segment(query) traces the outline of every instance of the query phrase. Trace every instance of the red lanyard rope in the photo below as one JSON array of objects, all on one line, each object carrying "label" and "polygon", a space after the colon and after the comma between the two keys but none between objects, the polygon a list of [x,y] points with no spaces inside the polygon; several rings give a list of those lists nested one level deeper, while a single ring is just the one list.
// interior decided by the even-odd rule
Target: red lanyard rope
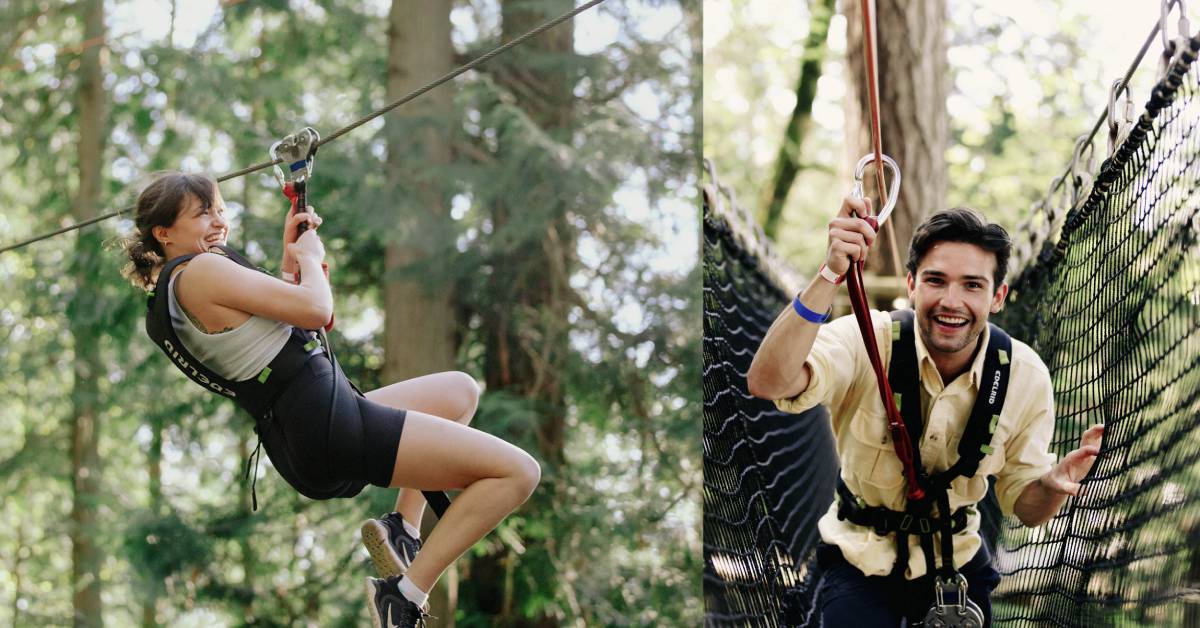
[{"label": "red lanyard rope", "polygon": [[[861,331],[867,353],[876,376],[881,400],[888,416],[888,425],[896,454],[902,463],[908,488],[907,497],[911,501],[924,499],[924,491],[919,482],[914,453],[908,431],[899,411],[879,353],[862,276],[864,261],[851,263],[848,275],[848,289],[853,311]],[[887,198],[884,186],[884,165],[882,149],[877,85],[878,79],[875,63],[875,55],[872,0],[861,0],[866,68],[871,119],[871,131],[874,154],[875,176],[881,207],[886,206]],[[880,226],[874,216],[867,216],[866,220],[878,231]]]}]

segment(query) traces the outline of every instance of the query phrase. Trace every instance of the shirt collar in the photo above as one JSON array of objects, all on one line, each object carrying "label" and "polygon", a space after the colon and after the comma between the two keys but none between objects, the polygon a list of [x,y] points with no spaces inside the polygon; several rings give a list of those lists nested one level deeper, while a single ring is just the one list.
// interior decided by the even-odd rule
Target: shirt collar
[{"label": "shirt collar", "polygon": [[[922,335],[914,314],[914,332],[919,371],[923,380],[941,383],[941,388],[945,388],[948,383],[942,381],[937,368],[923,342]],[[979,389],[987,346],[990,341],[990,324],[986,324],[977,345],[977,349],[970,368],[970,382],[975,390]]]}]

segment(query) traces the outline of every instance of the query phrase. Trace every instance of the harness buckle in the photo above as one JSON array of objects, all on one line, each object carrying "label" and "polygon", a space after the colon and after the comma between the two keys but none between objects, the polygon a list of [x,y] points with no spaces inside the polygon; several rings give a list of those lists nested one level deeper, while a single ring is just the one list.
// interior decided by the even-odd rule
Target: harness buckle
[{"label": "harness buckle", "polygon": [[[928,627],[949,628],[983,628],[984,618],[982,611],[967,595],[967,580],[961,573],[956,572],[952,578],[935,577],[935,603],[926,615],[923,625]],[[947,593],[952,594],[954,599],[947,601]]]}]

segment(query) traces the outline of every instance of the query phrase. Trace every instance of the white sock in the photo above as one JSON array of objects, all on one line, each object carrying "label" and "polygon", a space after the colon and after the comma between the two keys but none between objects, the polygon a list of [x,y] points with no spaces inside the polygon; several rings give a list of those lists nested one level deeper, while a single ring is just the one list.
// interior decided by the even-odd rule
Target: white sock
[{"label": "white sock", "polygon": [[401,594],[407,599],[415,604],[420,608],[424,608],[428,598],[428,593],[419,589],[405,574],[400,581],[398,587]]},{"label": "white sock", "polygon": [[402,518],[403,527],[407,533],[411,536],[416,539],[420,539],[420,530],[412,525],[406,520]]}]

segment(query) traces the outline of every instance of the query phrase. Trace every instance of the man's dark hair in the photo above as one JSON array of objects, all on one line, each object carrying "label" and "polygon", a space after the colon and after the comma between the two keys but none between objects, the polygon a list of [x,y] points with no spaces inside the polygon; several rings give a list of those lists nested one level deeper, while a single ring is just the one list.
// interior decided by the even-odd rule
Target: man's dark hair
[{"label": "man's dark hair", "polygon": [[939,242],[959,242],[973,244],[995,254],[996,264],[994,275],[994,290],[999,288],[1005,277],[1012,244],[1008,232],[1000,225],[988,222],[979,211],[966,207],[958,207],[935,213],[917,227],[911,240],[906,267],[909,272],[916,276],[919,263],[929,249]]}]

